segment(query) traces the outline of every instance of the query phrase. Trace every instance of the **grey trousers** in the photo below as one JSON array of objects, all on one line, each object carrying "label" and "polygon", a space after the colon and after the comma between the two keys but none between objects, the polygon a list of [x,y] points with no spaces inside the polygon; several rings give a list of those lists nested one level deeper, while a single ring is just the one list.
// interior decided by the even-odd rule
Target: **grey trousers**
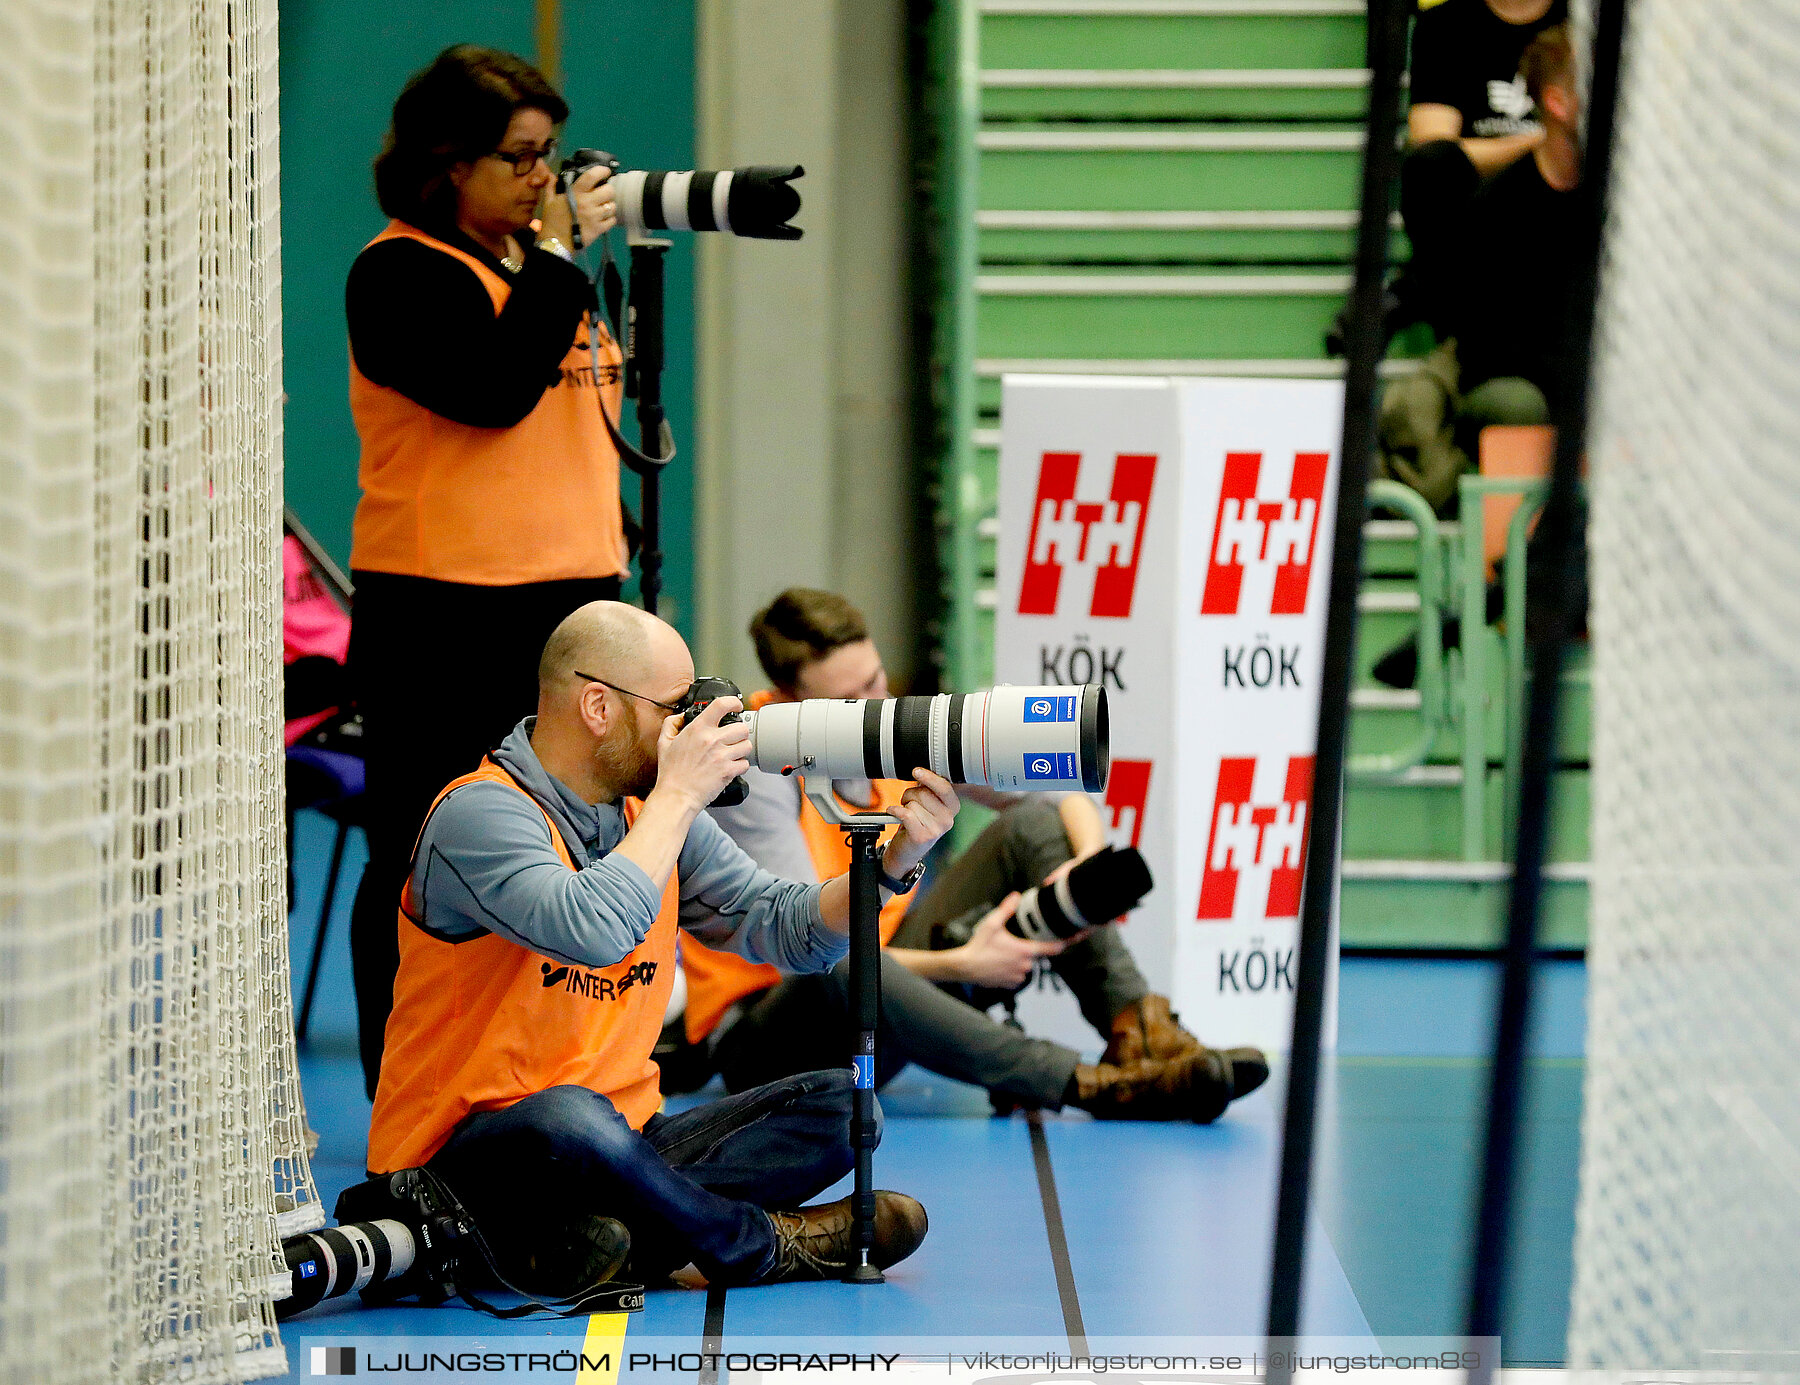
[{"label": "grey trousers", "polygon": [[[946,1076],[981,1086],[1030,1106],[1060,1108],[1080,1056],[1075,1051],[989,1019],[984,1008],[1007,998],[1007,993],[927,982],[884,954],[881,961],[882,1014],[877,1036],[877,1086],[882,1085],[910,1061]],[[848,969],[846,963],[825,974],[789,978],[746,1001],[744,1011],[718,1041],[713,1058],[730,1091],[741,1091],[797,1073],[850,1064]],[[1054,805],[1030,798],[999,815],[966,851],[918,898],[892,942],[895,946],[931,951],[939,924],[986,912],[1009,892],[1032,887],[1072,853]],[[1084,1016],[1104,1039],[1116,1014],[1148,994],[1148,987],[1116,930],[1106,926],[1049,961],[1077,998]]]}]

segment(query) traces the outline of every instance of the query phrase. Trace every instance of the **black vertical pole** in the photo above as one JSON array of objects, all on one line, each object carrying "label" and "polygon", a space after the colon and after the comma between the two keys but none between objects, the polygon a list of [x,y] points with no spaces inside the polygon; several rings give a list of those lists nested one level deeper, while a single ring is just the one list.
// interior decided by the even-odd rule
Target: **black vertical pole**
[{"label": "black vertical pole", "polygon": [[[640,451],[650,457],[667,459],[672,449],[665,445],[666,422],[661,397],[661,382],[665,353],[664,322],[665,258],[670,242],[653,240],[630,245],[631,267],[627,354],[630,363],[626,392],[635,392]],[[644,611],[655,615],[662,586],[663,553],[660,547],[660,462],[649,466],[633,462],[633,468],[640,475],[642,544],[639,555],[640,587]]]},{"label": "black vertical pole", "polygon": [[872,1173],[872,1158],[877,1138],[875,1078],[875,1042],[880,1010],[879,967],[880,962],[878,867],[881,834],[890,819],[875,824],[847,822],[843,827],[851,853],[849,982],[852,1013],[852,1065],[855,1076],[854,1103],[851,1121],[851,1141],[855,1159],[851,1261],[844,1278],[851,1283],[881,1283],[885,1276],[868,1260],[874,1237],[875,1200]]},{"label": "black vertical pole", "polygon": [[[1580,466],[1586,443],[1592,350],[1625,18],[1625,0],[1599,0],[1594,35],[1585,157],[1578,206],[1577,278],[1558,364],[1559,384],[1551,410],[1558,440],[1548,493],[1536,536],[1541,557],[1531,579],[1544,585],[1530,604],[1543,613],[1536,629],[1526,629],[1531,655],[1530,691],[1523,733],[1514,870],[1509,897],[1507,929],[1467,1321],[1469,1337],[1496,1338],[1500,1331],[1524,1081],[1524,1062],[1548,830],[1563,651],[1581,619],[1577,594],[1582,588]],[[1470,1385],[1488,1385],[1498,1364],[1483,1353],[1480,1366],[1470,1372]]]},{"label": "black vertical pole", "polygon": [[[1375,432],[1375,394],[1378,366],[1385,348],[1382,307],[1393,197],[1399,170],[1399,105],[1410,4],[1405,0],[1370,0],[1370,101],[1361,190],[1361,207],[1346,345],[1346,386],[1312,803],[1308,824],[1294,1015],[1270,1285],[1268,1331],[1272,1352],[1298,1333],[1332,903],[1334,897],[1368,473]],[[1286,1359],[1269,1362],[1268,1385],[1288,1385],[1292,1367]]]}]

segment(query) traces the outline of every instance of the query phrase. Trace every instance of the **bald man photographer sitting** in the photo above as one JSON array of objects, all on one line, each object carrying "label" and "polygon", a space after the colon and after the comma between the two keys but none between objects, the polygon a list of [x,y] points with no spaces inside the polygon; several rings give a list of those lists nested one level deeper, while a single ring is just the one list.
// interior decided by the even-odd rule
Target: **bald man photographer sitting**
[{"label": "bald man photographer sitting", "polygon": [[[371,1174],[425,1165],[458,1193],[489,1240],[504,1277],[535,1294],[569,1295],[619,1270],[628,1231],[633,1275],[649,1284],[692,1262],[711,1282],[738,1285],[836,1276],[850,1258],[850,1205],[800,1206],[851,1170],[849,1067],[803,1073],[676,1115],[659,1115],[658,1069],[650,1057],[674,981],[677,930],[793,974],[828,970],[847,954],[848,882],[788,883],[757,868],[701,810],[748,765],[748,729],[719,723],[739,702],[719,698],[685,725],[678,712],[695,675],[687,646],[670,626],[627,605],[596,601],[559,624],[540,659],[538,706],[479,767],[440,793],[419,837],[397,920],[400,961],[369,1138]],[[889,875],[906,876],[951,824],[959,800],[945,780],[918,770],[917,787],[892,809],[903,825],[882,862]],[[925,1210],[909,1196],[879,1193],[873,1260],[884,1268],[912,1253],[926,1234]]]}]

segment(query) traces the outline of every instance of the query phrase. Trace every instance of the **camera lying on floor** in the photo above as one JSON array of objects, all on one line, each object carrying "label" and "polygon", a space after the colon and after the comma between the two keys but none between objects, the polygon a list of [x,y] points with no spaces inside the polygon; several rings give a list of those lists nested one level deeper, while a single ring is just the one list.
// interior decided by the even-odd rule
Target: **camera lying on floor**
[{"label": "camera lying on floor", "polygon": [[[336,1227],[286,1237],[282,1245],[290,1277],[291,1294],[276,1303],[277,1318],[284,1319],[355,1290],[368,1307],[385,1306],[409,1298],[430,1307],[456,1297],[493,1316],[511,1318],[539,1311],[563,1315],[642,1310],[643,1287],[609,1280],[629,1251],[629,1237],[617,1222],[595,1219],[610,1228],[614,1243],[594,1260],[611,1265],[607,1273],[595,1273],[595,1282],[549,1305],[505,1279],[474,1221],[449,1187],[427,1169],[408,1169],[374,1178],[343,1191],[335,1207]],[[475,1287],[504,1289],[523,1295],[526,1303],[503,1310],[487,1303],[474,1292]]]}]

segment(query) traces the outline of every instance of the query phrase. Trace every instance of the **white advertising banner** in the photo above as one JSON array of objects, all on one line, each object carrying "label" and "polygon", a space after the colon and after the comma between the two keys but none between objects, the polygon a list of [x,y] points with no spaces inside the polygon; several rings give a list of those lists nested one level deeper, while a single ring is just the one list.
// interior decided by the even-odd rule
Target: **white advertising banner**
[{"label": "white advertising banner", "polygon": [[[1008,376],[1003,387],[996,612],[996,677],[1005,683],[1102,683],[1111,698],[1112,768],[1102,810],[1114,844],[1139,847],[1157,886],[1125,924],[1125,937],[1152,989],[1169,994],[1187,1025],[1209,1043],[1285,1049],[1289,1043],[1299,894],[1312,773],[1342,399],[1337,382]],[[1067,995],[1049,981],[1021,997],[1021,1017],[1030,1031],[1091,1051],[1096,1042]],[[1327,1041],[1336,1034],[1334,1004],[1327,1015]],[[1335,944],[1329,998],[1335,999]]]}]

